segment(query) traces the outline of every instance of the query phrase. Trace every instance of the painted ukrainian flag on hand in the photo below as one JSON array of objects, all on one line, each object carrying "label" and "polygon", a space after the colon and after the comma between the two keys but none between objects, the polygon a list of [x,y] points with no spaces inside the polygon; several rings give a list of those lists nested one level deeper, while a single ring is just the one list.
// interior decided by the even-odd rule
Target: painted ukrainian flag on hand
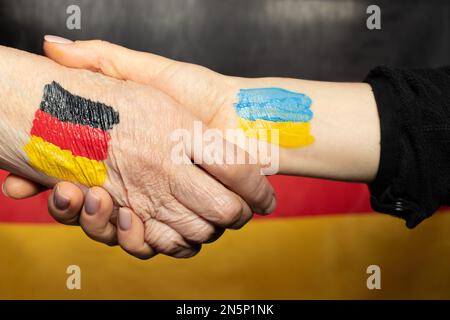
[{"label": "painted ukrainian flag on hand", "polygon": [[[310,108],[312,100],[306,95],[279,88],[258,88],[256,89],[241,89],[238,95],[238,102],[235,106],[237,114],[240,118],[240,127],[247,136],[277,144],[283,147],[287,147],[291,148],[309,145],[314,142],[314,138],[310,133],[310,124],[313,114]],[[273,141],[274,137],[279,141]]]},{"label": "painted ukrainian flag on hand", "polygon": [[71,95],[57,83],[54,82],[45,86],[43,98],[39,110],[37,110],[31,131],[31,140],[23,147],[32,166],[47,175],[58,179],[80,183],[89,186],[103,186],[107,176],[107,169],[104,161],[108,154],[108,144],[111,138],[108,132],[114,125],[119,123],[119,114],[110,107],[101,103],[88,100],[81,97]]}]

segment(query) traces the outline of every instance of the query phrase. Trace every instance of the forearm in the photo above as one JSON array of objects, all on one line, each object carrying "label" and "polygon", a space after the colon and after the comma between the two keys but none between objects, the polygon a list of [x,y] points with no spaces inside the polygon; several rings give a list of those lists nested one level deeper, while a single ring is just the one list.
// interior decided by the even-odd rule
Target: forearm
[{"label": "forearm", "polygon": [[311,132],[314,142],[306,146],[298,147],[280,148],[280,173],[341,180],[369,182],[374,179],[377,172],[380,152],[380,127],[376,104],[370,85],[363,83],[342,83],[311,81],[282,78],[262,78],[258,79],[239,79],[241,88],[263,88],[276,87],[303,94],[313,100],[310,107],[313,115],[310,121]]},{"label": "forearm", "polygon": [[[107,86],[110,82],[103,77],[79,70],[72,70],[58,65],[46,58],[25,52],[5,47],[0,47],[0,74],[2,75],[0,83],[0,95],[2,99],[0,103],[0,164],[1,168],[28,178],[45,185],[52,186],[58,179],[44,171],[29,158],[33,156],[32,152],[39,153],[39,161],[49,167],[58,170],[59,164],[64,164],[62,158],[55,156],[59,163],[49,161],[53,157],[47,157],[44,149],[35,147],[30,154],[30,146],[32,146],[32,129],[36,127],[34,122],[42,102],[45,86],[54,83],[58,83],[63,87],[94,101],[102,100],[112,102],[112,96],[104,94]],[[67,140],[71,139],[71,135],[63,135],[56,126],[52,128],[43,128],[48,134],[52,132]],[[75,144],[80,143],[73,138],[69,143]],[[48,113],[42,113],[48,117],[52,116]],[[68,126],[62,122],[57,122],[66,127]],[[41,126],[49,125],[44,122]],[[97,90],[102,86],[103,90]]]},{"label": "forearm", "polygon": [[29,178],[49,185],[49,181],[44,181],[43,177],[29,166],[23,148],[29,139],[34,114],[38,107],[42,96],[44,85],[55,79],[60,77],[56,67],[41,57],[17,50],[5,47],[0,47],[0,72],[1,76],[0,85],[0,162],[1,168],[21,175],[25,175]]}]

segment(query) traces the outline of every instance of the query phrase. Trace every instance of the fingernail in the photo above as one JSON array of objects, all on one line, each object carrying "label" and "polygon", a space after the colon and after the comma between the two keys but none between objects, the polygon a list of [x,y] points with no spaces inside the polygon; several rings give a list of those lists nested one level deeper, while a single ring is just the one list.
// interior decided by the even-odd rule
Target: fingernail
[{"label": "fingernail", "polygon": [[73,43],[73,41],[68,39],[57,36],[51,35],[45,35],[44,38],[44,40],[51,43],[64,44],[68,44]]},{"label": "fingernail", "polygon": [[124,231],[126,231],[130,229],[131,225],[131,214],[128,208],[120,208],[119,211],[118,217],[119,223],[119,227]]},{"label": "fingernail", "polygon": [[7,193],[5,188],[5,184],[3,182],[2,187],[2,192],[4,196],[9,197],[8,193]]},{"label": "fingernail", "polygon": [[273,197],[270,205],[269,208],[264,211],[265,214],[269,214],[273,212],[275,210],[276,204],[276,199],[277,198]]},{"label": "fingernail", "polygon": [[97,212],[98,212],[100,205],[100,199],[96,193],[95,195],[95,191],[91,189],[88,190],[85,200],[85,210],[88,215],[93,215]]},{"label": "fingernail", "polygon": [[62,211],[68,209],[70,205],[70,198],[61,193],[59,186],[57,186],[54,193],[54,204],[57,209]]}]

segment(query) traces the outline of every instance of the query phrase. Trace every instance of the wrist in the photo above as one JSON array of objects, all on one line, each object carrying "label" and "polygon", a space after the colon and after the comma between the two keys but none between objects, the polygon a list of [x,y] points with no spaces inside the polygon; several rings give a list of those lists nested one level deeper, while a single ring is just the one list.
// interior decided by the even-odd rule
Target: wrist
[{"label": "wrist", "polygon": [[[312,115],[310,121],[310,134],[315,142],[305,145],[290,147],[280,146],[279,173],[331,179],[368,182],[374,178],[378,169],[380,132],[377,108],[370,86],[364,83],[339,83],[312,81],[282,78],[258,78],[254,79],[234,78],[235,95],[238,95],[240,89],[255,88],[278,88],[306,96],[311,100],[310,108]],[[239,100],[235,96],[235,101]]]}]

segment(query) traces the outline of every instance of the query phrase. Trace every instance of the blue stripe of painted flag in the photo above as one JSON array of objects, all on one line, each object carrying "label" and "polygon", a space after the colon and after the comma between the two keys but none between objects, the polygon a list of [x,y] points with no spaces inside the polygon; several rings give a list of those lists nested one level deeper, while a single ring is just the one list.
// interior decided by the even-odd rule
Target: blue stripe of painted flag
[{"label": "blue stripe of painted flag", "polygon": [[308,122],[313,118],[313,113],[310,108],[312,101],[307,95],[293,92],[279,88],[260,88],[256,89],[241,89],[238,94],[239,101],[235,106],[238,114],[241,118],[253,121],[259,119],[277,122]]}]

